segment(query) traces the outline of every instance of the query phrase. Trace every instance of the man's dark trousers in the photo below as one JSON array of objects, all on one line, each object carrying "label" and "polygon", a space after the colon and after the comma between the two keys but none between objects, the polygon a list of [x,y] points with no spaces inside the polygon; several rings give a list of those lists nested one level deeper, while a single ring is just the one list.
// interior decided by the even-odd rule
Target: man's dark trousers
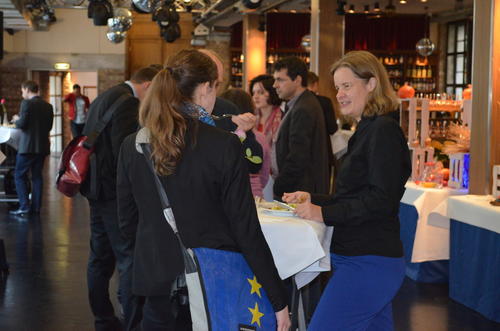
[{"label": "man's dark trousers", "polygon": [[36,212],[40,211],[41,206],[43,183],[43,178],[42,173],[44,162],[46,155],[44,154],[28,153],[18,153],[16,157],[15,176],[15,183],[20,205],[18,209],[27,211],[30,210],[28,180],[28,174],[31,170],[32,194],[32,198],[31,211]]},{"label": "man's dark trousers", "polygon": [[[89,200],[91,221],[90,255],[87,273],[87,277],[89,292],[89,300],[95,319],[95,325],[96,331],[121,330],[122,327],[115,314],[113,306],[109,298],[109,282],[114,272],[115,264],[119,272],[118,298],[123,310],[124,316],[132,316],[133,323],[141,317],[133,315],[138,313],[136,308],[137,298],[132,295],[131,290],[133,255],[133,246],[127,243],[121,236],[118,224],[117,207],[116,200],[101,201]],[[130,321],[126,320],[123,325],[128,326]]]}]

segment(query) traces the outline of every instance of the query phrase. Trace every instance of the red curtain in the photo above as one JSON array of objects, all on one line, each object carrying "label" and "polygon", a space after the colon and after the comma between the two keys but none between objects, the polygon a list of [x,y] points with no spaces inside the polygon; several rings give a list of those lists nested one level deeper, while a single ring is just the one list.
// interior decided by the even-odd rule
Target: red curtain
[{"label": "red curtain", "polygon": [[267,36],[267,49],[294,49],[299,47],[303,36],[310,33],[310,13],[268,13],[266,26]]},{"label": "red curtain", "polygon": [[243,25],[241,20],[240,22],[236,23],[231,26],[231,32],[230,47],[238,48],[242,48],[242,32],[243,28],[242,27]]},{"label": "red curtain", "polygon": [[363,15],[345,15],[345,51],[354,50],[415,50],[415,44],[428,33],[429,29],[428,20],[425,15],[399,15],[390,17],[384,16],[379,18]]}]

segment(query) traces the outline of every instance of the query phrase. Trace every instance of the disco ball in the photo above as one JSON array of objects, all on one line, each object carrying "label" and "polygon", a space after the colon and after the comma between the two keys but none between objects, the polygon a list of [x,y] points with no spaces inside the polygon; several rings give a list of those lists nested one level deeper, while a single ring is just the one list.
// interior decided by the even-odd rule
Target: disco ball
[{"label": "disco ball", "polygon": [[132,25],[132,20],[133,19],[122,16],[118,16],[118,17],[109,18],[107,22],[108,27],[111,32],[124,32],[130,29]]},{"label": "disco ball", "polygon": [[422,56],[428,56],[432,54],[435,49],[435,44],[428,38],[423,38],[418,41],[416,45],[416,52]]},{"label": "disco ball", "polygon": [[119,7],[114,9],[114,15],[115,17],[119,17],[124,16],[122,17],[132,18],[132,13],[129,9],[121,7]]},{"label": "disco ball", "polygon": [[124,39],[125,41],[126,35],[127,33],[125,32],[111,31],[108,31],[106,35],[109,41],[116,44],[121,43]]},{"label": "disco ball", "polygon": [[136,10],[137,11],[141,13],[151,13],[153,9],[153,0],[132,0],[132,3]]},{"label": "disco ball", "polygon": [[301,42],[301,46],[308,52],[310,52],[311,48],[311,35],[306,35],[302,38]]}]

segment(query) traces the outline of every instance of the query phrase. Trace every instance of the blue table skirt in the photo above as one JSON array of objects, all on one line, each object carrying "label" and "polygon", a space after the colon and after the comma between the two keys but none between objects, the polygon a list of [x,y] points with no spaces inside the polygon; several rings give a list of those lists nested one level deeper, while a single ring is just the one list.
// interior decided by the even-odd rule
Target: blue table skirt
[{"label": "blue table skirt", "polygon": [[456,301],[480,313],[490,320],[500,322],[500,234],[464,223],[452,219],[450,231],[450,273],[449,296]]},{"label": "blue table skirt", "polygon": [[415,207],[411,205],[400,203],[400,209],[399,213],[400,223],[400,235],[403,245],[406,264],[406,275],[414,281],[429,283],[444,283],[448,282],[449,264],[449,260],[443,260],[415,263],[411,263],[411,258],[415,236],[418,217],[418,213]]}]

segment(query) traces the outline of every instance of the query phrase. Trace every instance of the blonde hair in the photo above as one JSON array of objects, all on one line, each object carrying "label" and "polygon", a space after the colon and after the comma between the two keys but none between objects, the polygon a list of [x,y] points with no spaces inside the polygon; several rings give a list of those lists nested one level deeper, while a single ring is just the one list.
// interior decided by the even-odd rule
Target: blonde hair
[{"label": "blonde hair", "polygon": [[376,86],[372,92],[370,92],[363,114],[365,116],[383,115],[397,109],[398,101],[394,90],[391,85],[385,68],[374,55],[366,51],[351,51],[343,56],[343,57],[333,64],[330,70],[332,77],[338,68],[348,68],[352,70],[355,76],[368,82],[369,78],[375,78],[377,82]]},{"label": "blonde hair", "polygon": [[206,55],[196,50],[183,50],[167,60],[165,68],[156,75],[148,89],[144,100],[141,104],[139,114],[139,123],[150,130],[150,141],[152,152],[152,157],[155,169],[159,175],[168,175],[173,173],[177,164],[180,160],[182,151],[185,145],[184,139],[187,127],[187,119],[183,112],[184,103],[191,101],[195,90],[198,85],[208,82],[212,85],[217,81],[217,71],[215,63]]}]

